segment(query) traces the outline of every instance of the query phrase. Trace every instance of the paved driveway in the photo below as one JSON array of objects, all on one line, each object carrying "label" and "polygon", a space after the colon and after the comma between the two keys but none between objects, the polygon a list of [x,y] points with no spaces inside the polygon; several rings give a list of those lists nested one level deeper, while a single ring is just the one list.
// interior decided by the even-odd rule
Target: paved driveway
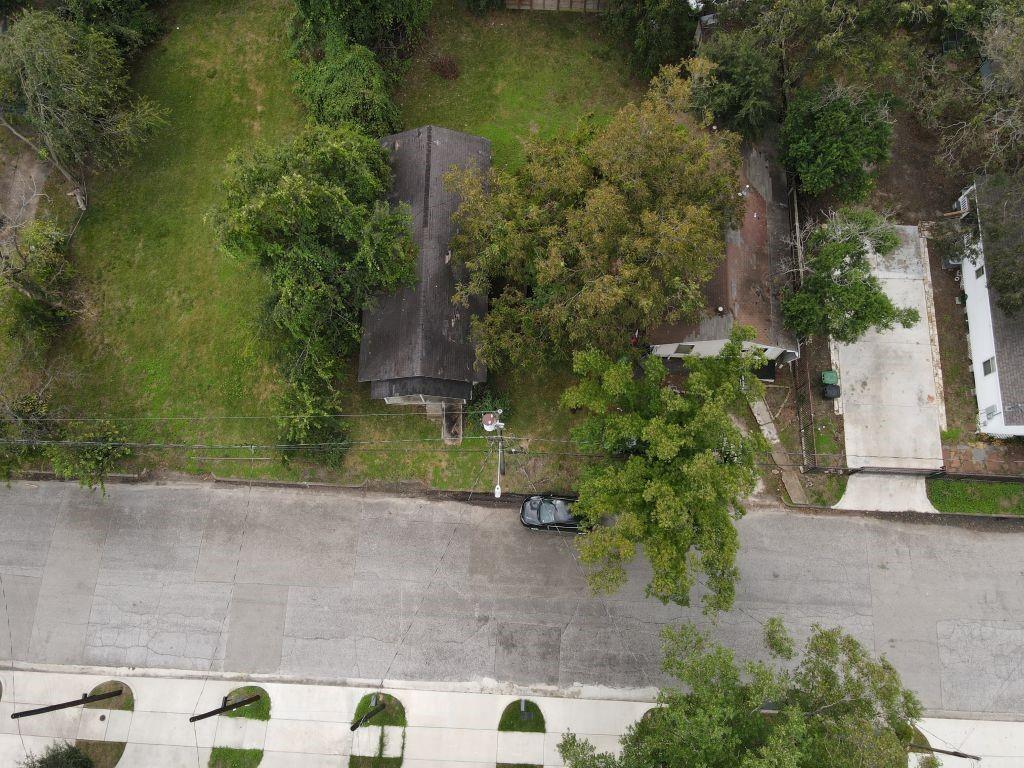
[{"label": "paved driveway", "polygon": [[[922,319],[911,328],[898,327],[884,332],[870,331],[854,344],[836,344],[836,361],[841,377],[846,453],[848,466],[894,468],[916,470],[940,468],[943,463],[940,432],[945,422],[938,350],[928,266],[918,240],[918,228],[906,226],[898,228],[902,245],[889,257],[873,256],[873,270],[887,293],[897,305],[917,308]],[[855,509],[883,509],[933,511],[924,491],[924,479],[889,478],[880,475],[860,476],[851,476],[846,493],[837,507]]]},{"label": "paved driveway", "polygon": [[[110,486],[106,497],[61,483],[17,484],[0,492],[0,663],[11,657],[24,662],[274,673],[294,679],[495,680],[527,684],[644,687],[661,683],[659,633],[663,626],[686,620],[706,622],[699,610],[668,606],[642,596],[650,572],[644,561],[633,564],[628,585],[608,600],[592,597],[572,556],[571,537],[528,532],[518,522],[515,507],[490,508],[385,496],[187,484]],[[1024,572],[1021,534],[873,520],[856,516],[799,514],[755,501],[739,524],[741,577],[734,610],[718,618],[717,635],[747,656],[758,652],[762,620],[779,614],[799,637],[814,623],[843,626],[878,653],[886,653],[932,712],[1006,712],[1024,718]]]}]

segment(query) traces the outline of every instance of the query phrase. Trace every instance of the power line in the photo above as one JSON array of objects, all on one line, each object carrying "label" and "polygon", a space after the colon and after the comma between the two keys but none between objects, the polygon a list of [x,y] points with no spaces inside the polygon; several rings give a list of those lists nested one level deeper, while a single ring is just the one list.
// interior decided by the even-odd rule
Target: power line
[{"label": "power line", "polygon": [[[308,414],[256,415],[186,415],[164,416],[100,416],[80,417],[30,416],[22,417],[0,416],[0,422],[14,423],[37,422],[88,422],[111,421],[117,422],[142,421],[206,421],[229,420],[274,420],[322,418],[356,418],[410,416],[429,417],[423,411],[391,411],[385,412],[351,413],[335,413],[323,414],[312,417]],[[463,411],[464,415],[480,415],[488,411]]]}]

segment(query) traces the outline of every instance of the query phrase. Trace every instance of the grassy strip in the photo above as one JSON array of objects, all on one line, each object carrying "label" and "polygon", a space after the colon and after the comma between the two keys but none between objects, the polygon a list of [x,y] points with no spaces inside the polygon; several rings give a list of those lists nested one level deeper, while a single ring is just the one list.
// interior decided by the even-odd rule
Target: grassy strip
[{"label": "grassy strip", "polygon": [[351,755],[349,758],[349,768],[399,768],[403,762],[403,758],[399,757],[367,756],[361,756]]},{"label": "grassy strip", "polygon": [[241,749],[221,747],[213,747],[208,765],[211,768],[256,768],[262,760],[263,750],[257,749]]},{"label": "grassy strip", "polygon": [[134,699],[132,689],[127,685],[118,681],[108,681],[98,685],[92,689],[89,696],[102,694],[121,689],[122,695],[96,702],[91,702],[84,705],[85,708],[128,711],[134,711]]},{"label": "grassy strip", "polygon": [[271,707],[271,701],[269,695],[262,687],[254,686],[245,686],[233,690],[228,696],[229,702],[237,701],[256,694],[262,696],[258,702],[227,712],[224,716],[266,721],[270,719]]},{"label": "grassy strip", "polygon": [[520,700],[515,700],[505,707],[499,722],[498,731],[533,732],[541,733],[545,732],[545,721],[539,706],[531,700],[526,701],[526,715],[524,719],[520,710]]},{"label": "grassy strip", "polygon": [[91,760],[93,768],[115,768],[121,758],[126,747],[126,742],[115,742],[84,740],[75,741],[75,746]]},{"label": "grassy strip", "polygon": [[[366,725],[371,726],[390,726],[405,727],[407,723],[404,707],[398,699],[388,694],[377,694],[379,704],[382,700],[386,706],[384,710],[371,718]],[[352,722],[355,722],[371,709],[371,701],[374,694],[367,694],[361,698],[354,713]]]},{"label": "grassy strip", "polygon": [[939,512],[987,515],[1024,515],[1024,484],[997,482],[989,482],[939,478],[927,480],[928,497]]}]

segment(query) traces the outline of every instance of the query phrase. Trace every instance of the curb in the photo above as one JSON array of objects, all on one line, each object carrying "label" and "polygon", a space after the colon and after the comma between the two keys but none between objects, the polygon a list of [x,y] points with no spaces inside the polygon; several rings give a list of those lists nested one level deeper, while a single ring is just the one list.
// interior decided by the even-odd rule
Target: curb
[{"label": "curb", "polygon": [[292,676],[284,674],[184,670],[169,668],[112,667],[88,665],[68,665],[22,662],[0,662],[0,672],[27,672],[45,674],[78,674],[103,676],[112,678],[131,677],[185,681],[211,681],[343,687],[374,690],[382,688],[399,691],[404,690],[444,693],[466,693],[630,702],[655,702],[659,688],[615,688],[597,685],[576,684],[567,688],[540,684],[522,685],[486,678],[471,682],[417,681],[371,678],[327,678]]}]

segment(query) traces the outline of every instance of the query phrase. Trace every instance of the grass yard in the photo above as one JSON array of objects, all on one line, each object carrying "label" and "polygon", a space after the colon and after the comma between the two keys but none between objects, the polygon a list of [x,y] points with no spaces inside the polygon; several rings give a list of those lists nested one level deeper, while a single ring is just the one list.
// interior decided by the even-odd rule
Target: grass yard
[{"label": "grass yard", "polygon": [[928,497],[939,512],[987,515],[1024,515],[1024,484],[944,479],[940,478],[927,480]]},{"label": "grass yard", "polygon": [[[481,135],[492,141],[493,159],[496,165],[510,165],[522,157],[522,140],[535,133],[545,137],[574,126],[589,111],[599,118],[607,118],[624,104],[640,96],[646,86],[633,78],[625,62],[625,52],[602,32],[596,15],[578,13],[497,11],[478,16],[459,7],[455,0],[437,0],[427,39],[413,58],[410,70],[398,90],[397,97],[405,127],[433,124]],[[431,62],[441,55],[453,56],[461,72],[456,80],[446,80],[431,69]]]},{"label": "grass yard", "polygon": [[[291,0],[172,0],[164,7],[167,35],[144,54],[133,79],[137,90],[168,109],[168,124],[128,167],[96,176],[90,184],[90,208],[74,240],[74,255],[85,312],[58,341],[54,354],[70,358],[75,378],[56,395],[69,414],[118,417],[133,441],[216,446],[274,444],[279,433],[273,417],[282,379],[273,364],[272,348],[259,327],[267,285],[255,268],[219,254],[205,216],[217,201],[227,155],[259,141],[278,142],[299,129],[304,119],[292,94],[287,30],[293,7]],[[510,164],[522,157],[521,140],[537,132],[546,135],[573,126],[586,111],[603,118],[642,93],[643,85],[629,78],[622,51],[603,35],[594,18],[576,14],[495,12],[476,17],[440,0],[425,41],[410,63],[396,96],[406,125],[438,124],[480,133],[494,141],[495,163]],[[230,476],[354,483],[410,481],[437,487],[490,491],[496,465],[475,414],[468,417],[462,446],[443,448],[439,423],[368,399],[368,387],[356,383],[353,360],[342,392],[354,446],[337,470],[299,459],[287,463],[275,449],[192,448],[136,453],[129,466]],[[509,455],[502,487],[510,491],[569,491],[582,463],[567,443],[573,416],[557,408],[558,397],[571,380],[567,371],[536,382],[492,381],[491,386],[506,405],[507,435],[533,439],[518,445],[528,452]],[[458,58],[461,76],[450,82],[433,73],[430,63],[440,51]]]},{"label": "grass yard", "polygon": [[257,749],[243,749],[220,747],[213,747],[208,764],[209,768],[256,768],[262,760],[263,750]]},{"label": "grass yard", "polygon": [[[86,303],[86,313],[67,336],[62,349],[76,362],[77,381],[61,390],[73,412],[150,417],[267,413],[278,379],[268,361],[271,351],[256,327],[266,287],[253,267],[232,261],[215,250],[212,231],[203,218],[217,198],[227,154],[259,140],[275,141],[292,133],[302,121],[292,95],[287,56],[287,25],[293,9],[290,0],[177,0],[166,5],[167,35],[144,55],[134,82],[136,89],[168,109],[168,124],[131,165],[93,179],[90,192],[91,208],[76,236],[74,254]],[[276,432],[270,422],[137,422],[131,431],[138,439],[162,441],[264,442]]]}]

